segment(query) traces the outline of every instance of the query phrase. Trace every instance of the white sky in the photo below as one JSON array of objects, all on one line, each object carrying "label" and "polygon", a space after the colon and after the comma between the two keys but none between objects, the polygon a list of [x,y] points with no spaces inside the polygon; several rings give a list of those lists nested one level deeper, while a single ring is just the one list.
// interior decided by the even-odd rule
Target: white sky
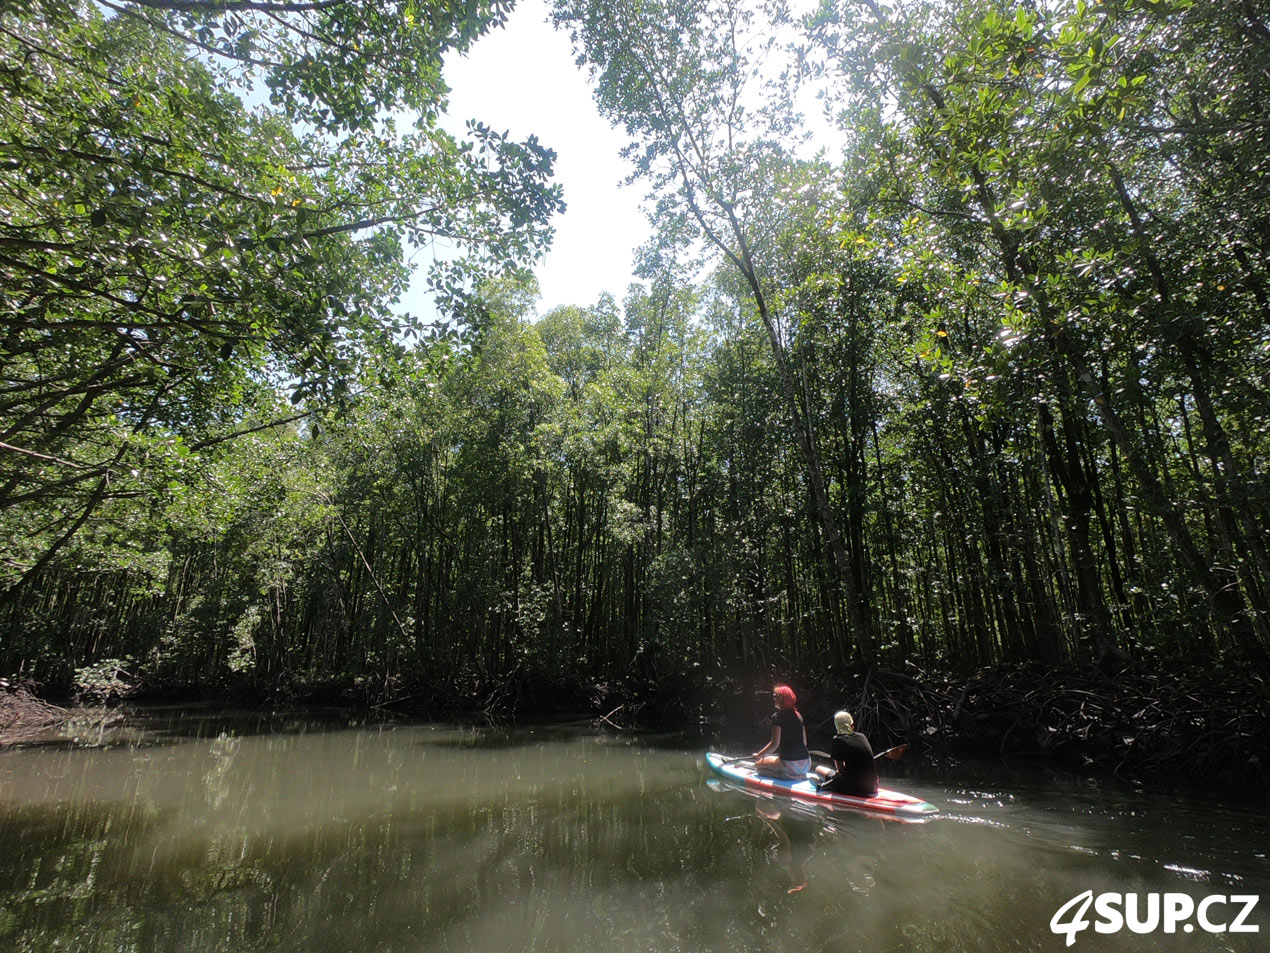
[{"label": "white sky", "polygon": [[[534,269],[540,284],[540,315],[559,305],[592,306],[603,292],[611,292],[620,303],[631,280],[632,251],[649,237],[650,229],[640,207],[642,185],[620,186],[628,168],[618,154],[626,139],[597,113],[584,73],[575,65],[569,38],[549,25],[545,0],[519,0],[505,27],[481,38],[466,57],[450,57],[444,75],[452,90],[446,129],[460,135],[468,119],[477,119],[521,142],[532,135],[557,153],[554,180],[562,185],[567,209],[553,220],[556,233],[550,252]],[[402,307],[419,315],[431,312],[422,275],[429,251],[416,255],[419,273]]]}]

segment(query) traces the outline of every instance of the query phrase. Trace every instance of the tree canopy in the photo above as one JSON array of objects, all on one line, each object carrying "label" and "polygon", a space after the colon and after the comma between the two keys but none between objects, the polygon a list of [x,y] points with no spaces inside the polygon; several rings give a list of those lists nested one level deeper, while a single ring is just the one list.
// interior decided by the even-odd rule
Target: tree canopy
[{"label": "tree canopy", "polygon": [[[109,658],[151,680],[327,685],[378,699],[468,691],[487,699],[597,691],[622,678],[698,691],[744,672],[959,672],[1006,663],[1152,665],[1231,673],[1269,670],[1270,206],[1266,200],[1268,23],[1256,4],[1145,0],[830,1],[810,9],[740,0],[558,0],[555,21],[570,32],[604,114],[625,129],[657,229],[627,294],[535,314],[536,287],[523,271],[549,238],[551,153],[476,126],[459,142],[437,129],[441,56],[501,22],[505,6],[216,3],[41,4],[3,15],[3,338],[2,523],[7,540],[0,667],[70,680],[76,668]],[[461,241],[471,254],[433,277],[439,298],[466,321],[464,335],[432,333],[389,309],[403,283],[402,248],[438,235]],[[836,149],[808,154],[798,103],[817,102],[839,130]],[[270,90],[272,106],[248,108],[234,92],[249,79]],[[392,70],[410,50],[417,74]],[[406,107],[421,119],[398,133]]]},{"label": "tree canopy", "polygon": [[[553,154],[535,141],[518,143],[475,123],[461,142],[436,125],[446,89],[440,78],[440,58],[503,20],[505,7],[406,3],[371,7],[349,3],[75,3],[42,1],[2,13],[0,37],[5,101],[0,108],[0,190],[6,209],[0,229],[0,409],[0,506],[15,541],[3,570],[6,590],[53,557],[106,499],[150,492],[154,474],[182,467],[182,455],[241,426],[280,385],[289,388],[293,404],[341,395],[367,348],[400,346],[403,335],[425,333],[420,318],[393,311],[408,277],[404,249],[443,238],[460,250],[440,260],[430,279],[441,308],[459,316],[475,278],[531,263],[550,238],[549,216],[561,206],[559,187],[549,183]],[[274,106],[247,107],[240,97],[247,84],[266,85]],[[394,110],[414,110],[412,128],[400,132]]]}]

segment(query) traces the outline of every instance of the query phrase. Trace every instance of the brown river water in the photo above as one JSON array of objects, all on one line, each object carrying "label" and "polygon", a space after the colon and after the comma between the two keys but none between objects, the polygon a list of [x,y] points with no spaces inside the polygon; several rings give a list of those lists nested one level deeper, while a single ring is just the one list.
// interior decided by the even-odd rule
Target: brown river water
[{"label": "brown river water", "polygon": [[1270,805],[1209,804],[1193,793],[1168,797],[1058,771],[993,765],[885,764],[883,782],[936,804],[942,813],[927,824],[911,825],[754,797],[710,778],[700,741],[600,731],[588,724],[500,728],[426,724],[363,724],[341,715],[268,717],[185,712],[149,712],[95,739],[0,750],[0,951],[292,951],[308,953],[567,951],[728,951],[930,951],[1270,951]]}]

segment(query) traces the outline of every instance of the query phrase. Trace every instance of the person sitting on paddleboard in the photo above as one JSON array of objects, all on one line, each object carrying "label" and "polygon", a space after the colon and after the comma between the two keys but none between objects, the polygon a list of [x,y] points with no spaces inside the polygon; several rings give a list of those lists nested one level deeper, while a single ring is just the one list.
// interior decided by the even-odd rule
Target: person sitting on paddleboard
[{"label": "person sitting on paddleboard", "polygon": [[803,718],[796,708],[796,695],[789,686],[779,685],[774,690],[776,710],[772,718],[771,738],[763,748],[754,754],[756,772],[766,776],[785,779],[804,780],[811,767],[810,755],[807,748],[805,724]]},{"label": "person sitting on paddleboard", "polygon": [[836,734],[831,743],[830,755],[837,770],[820,765],[815,769],[819,777],[818,790],[862,797],[876,797],[878,789],[878,779],[872,747],[866,736],[854,730],[854,718],[848,711],[838,711],[834,717]]}]

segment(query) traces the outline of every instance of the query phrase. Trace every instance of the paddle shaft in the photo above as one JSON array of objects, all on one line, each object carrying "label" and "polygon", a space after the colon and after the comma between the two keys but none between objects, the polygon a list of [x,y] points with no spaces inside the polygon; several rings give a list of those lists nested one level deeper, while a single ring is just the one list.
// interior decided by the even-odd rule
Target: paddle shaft
[{"label": "paddle shaft", "polygon": [[[901,758],[910,746],[906,743],[888,749],[874,756],[874,760],[885,758],[893,760]],[[737,756],[720,759],[720,764],[730,764],[745,761],[754,761],[753,756],[749,755]],[[809,750],[810,755],[832,761],[831,755],[825,752],[817,750]]]},{"label": "paddle shaft", "polygon": [[[888,749],[878,754],[874,755],[874,760],[878,760],[884,757],[893,760],[900,758],[907,750],[909,745],[906,743]],[[829,753],[817,750],[810,750],[809,754],[829,760],[833,760]]]}]

